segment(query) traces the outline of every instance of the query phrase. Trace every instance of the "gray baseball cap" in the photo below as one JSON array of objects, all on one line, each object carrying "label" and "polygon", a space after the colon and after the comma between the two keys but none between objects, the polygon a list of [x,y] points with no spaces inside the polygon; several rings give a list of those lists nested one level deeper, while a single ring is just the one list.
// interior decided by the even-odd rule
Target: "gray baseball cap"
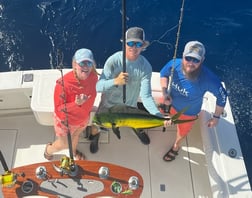
[{"label": "gray baseball cap", "polygon": [[205,54],[205,48],[203,44],[201,42],[197,41],[192,41],[188,42],[185,46],[183,54],[183,57],[187,57],[188,56],[193,57],[201,61],[203,58],[204,60]]},{"label": "gray baseball cap", "polygon": [[94,63],[94,60],[92,51],[88,49],[84,48],[77,50],[74,55],[74,58],[75,60],[78,64],[86,60],[86,61],[90,61],[90,62]]},{"label": "gray baseball cap", "polygon": [[144,43],[144,47],[147,47],[149,45],[149,41],[146,41],[145,38],[145,33],[143,29],[139,27],[133,27],[129,28],[126,32],[126,36],[125,34],[126,40],[126,42],[134,41],[137,42],[142,42]]}]

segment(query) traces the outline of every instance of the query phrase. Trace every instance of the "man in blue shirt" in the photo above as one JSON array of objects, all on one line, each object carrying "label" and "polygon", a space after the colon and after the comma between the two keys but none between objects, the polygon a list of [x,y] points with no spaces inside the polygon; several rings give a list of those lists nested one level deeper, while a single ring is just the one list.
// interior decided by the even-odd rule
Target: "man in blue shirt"
[{"label": "man in blue shirt", "polygon": [[[151,89],[151,82],[152,68],[150,64],[146,58],[140,53],[147,48],[149,44],[149,42],[145,40],[145,34],[143,29],[138,27],[131,27],[126,32],[126,72],[123,72],[123,52],[121,51],[115,53],[107,59],[104,66],[103,71],[97,84],[96,85],[96,91],[102,93],[101,101],[98,110],[99,112],[104,111],[111,107],[115,105],[124,104],[130,106],[137,107],[137,103],[139,98],[140,97],[144,106],[148,112],[154,115],[162,116],[156,105],[152,96]],[[92,130],[90,150],[93,154],[98,151],[98,145],[99,133],[95,134],[94,133],[95,130]],[[136,134],[143,144],[149,144],[150,140],[147,134],[143,130],[139,130]],[[126,85],[126,101],[127,102],[123,103],[123,86]],[[166,126],[168,126],[167,120],[165,122]]]},{"label": "man in blue shirt", "polygon": [[[186,107],[189,107],[179,119],[192,119],[196,117],[199,113],[201,109],[204,94],[208,91],[212,93],[216,98],[216,106],[215,111],[212,118],[207,123],[208,127],[212,127],[216,126],[225,106],[227,96],[226,91],[218,77],[214,74],[206,67],[203,64],[205,57],[205,48],[203,44],[197,41],[190,41],[185,46],[182,59],[177,59],[169,61],[162,69],[160,73],[160,83],[162,88],[163,98],[163,103],[167,105],[171,105],[171,109],[170,113],[174,114],[179,111]],[[176,156],[181,145],[182,140],[184,139],[191,129],[194,123],[195,122],[187,122],[189,123],[177,124],[177,136],[174,144],[172,148],[164,155],[163,159],[166,161],[170,161],[174,160]],[[172,68],[174,68],[173,77],[171,84],[171,92],[169,96],[167,90],[169,80],[169,76],[171,75]]]}]

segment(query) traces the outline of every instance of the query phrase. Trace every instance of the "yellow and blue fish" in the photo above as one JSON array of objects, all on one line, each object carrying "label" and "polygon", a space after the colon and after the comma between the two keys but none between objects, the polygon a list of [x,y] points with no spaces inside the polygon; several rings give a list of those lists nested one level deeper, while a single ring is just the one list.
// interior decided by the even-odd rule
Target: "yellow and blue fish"
[{"label": "yellow and blue fish", "polygon": [[138,131],[140,129],[146,129],[158,127],[163,126],[165,120],[171,120],[172,124],[176,124],[188,122],[195,120],[196,119],[188,120],[179,120],[180,115],[187,109],[184,109],[176,114],[170,117],[161,117],[154,115],[151,114],[143,110],[141,110],[137,108],[125,105],[116,105],[108,109],[108,111],[104,112],[97,112],[93,119],[93,123],[101,127],[108,128],[112,128],[112,130],[117,136],[120,140],[120,132],[119,128],[122,127],[127,127],[131,128],[135,131]]}]

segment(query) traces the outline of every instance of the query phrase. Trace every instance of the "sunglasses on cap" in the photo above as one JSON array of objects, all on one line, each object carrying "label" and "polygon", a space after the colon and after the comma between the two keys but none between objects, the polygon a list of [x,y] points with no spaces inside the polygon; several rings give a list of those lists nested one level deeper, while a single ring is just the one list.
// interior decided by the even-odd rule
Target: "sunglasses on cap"
[{"label": "sunglasses on cap", "polygon": [[138,42],[133,41],[129,41],[128,43],[127,41],[127,45],[130,47],[132,47],[136,46],[136,48],[141,48],[143,46],[143,42],[138,41]]},{"label": "sunglasses on cap", "polygon": [[198,64],[198,63],[201,61],[193,57],[187,56],[185,56],[185,60],[188,62],[192,62],[191,61],[194,63]]},{"label": "sunglasses on cap", "polygon": [[84,61],[83,61],[77,64],[81,67],[85,67],[83,66],[92,67],[93,65],[94,64],[90,61],[86,61],[88,60]]}]

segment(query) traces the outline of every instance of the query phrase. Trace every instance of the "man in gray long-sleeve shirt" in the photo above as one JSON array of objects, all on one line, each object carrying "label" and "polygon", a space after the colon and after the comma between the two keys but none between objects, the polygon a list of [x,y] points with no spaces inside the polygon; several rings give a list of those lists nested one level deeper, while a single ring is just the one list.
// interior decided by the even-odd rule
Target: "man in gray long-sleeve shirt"
[{"label": "man in gray long-sleeve shirt", "polygon": [[[148,112],[155,115],[162,116],[155,103],[152,96],[151,89],[151,82],[152,68],[149,62],[144,56],[140,55],[142,51],[148,48],[149,42],[145,40],[145,34],[143,29],[138,27],[132,27],[127,30],[126,35],[126,73],[123,72],[123,52],[121,51],[115,53],[107,59],[104,66],[103,71],[97,84],[96,85],[96,91],[102,93],[101,101],[98,110],[99,112],[104,111],[109,108],[115,105],[122,104],[130,106],[137,107],[138,98],[140,97],[144,106]],[[98,151],[98,145],[99,133],[96,134],[92,133],[91,137],[92,141],[90,146],[90,150],[93,154]],[[150,140],[147,134],[143,130],[139,130],[136,134],[139,138],[143,144],[149,144]],[[123,85],[126,85],[126,101],[127,102],[123,103]]]}]

